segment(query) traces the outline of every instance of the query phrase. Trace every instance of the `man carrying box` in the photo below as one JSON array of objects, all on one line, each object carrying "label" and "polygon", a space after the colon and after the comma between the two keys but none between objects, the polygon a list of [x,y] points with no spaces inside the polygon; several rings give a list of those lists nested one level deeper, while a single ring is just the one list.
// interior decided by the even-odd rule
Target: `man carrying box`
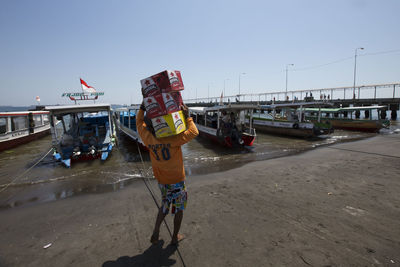
[{"label": "man carrying box", "polygon": [[136,124],[138,132],[145,145],[149,148],[153,171],[154,175],[158,182],[162,197],[162,202],[157,217],[153,233],[150,240],[153,244],[158,243],[160,226],[171,207],[171,213],[175,214],[174,219],[174,231],[172,237],[171,244],[177,245],[179,241],[183,239],[183,235],[179,234],[179,231],[183,217],[183,211],[186,207],[187,195],[185,184],[185,174],[181,146],[194,138],[198,135],[198,131],[192,119],[188,115],[188,107],[183,104],[182,111],[186,119],[187,130],[177,135],[160,138],[156,138],[149,119],[147,125],[144,121],[144,115],[145,107],[143,102],[137,116]]}]

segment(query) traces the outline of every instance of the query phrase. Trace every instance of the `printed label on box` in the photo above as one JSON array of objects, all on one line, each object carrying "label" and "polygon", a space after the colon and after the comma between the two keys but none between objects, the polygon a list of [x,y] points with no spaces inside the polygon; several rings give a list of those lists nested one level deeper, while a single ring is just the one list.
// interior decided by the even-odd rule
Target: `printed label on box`
[{"label": "printed label on box", "polygon": [[172,90],[183,90],[183,83],[181,77],[180,71],[167,71],[168,73],[169,81]]},{"label": "printed label on box", "polygon": [[179,113],[180,112],[176,112],[172,114],[171,114],[173,119],[174,125],[177,132],[181,132],[182,131],[182,127],[184,127],[184,124]]},{"label": "printed label on box", "polygon": [[180,107],[183,105],[183,102],[181,94],[178,90],[177,92],[172,92],[170,93],[172,97],[173,97],[175,101],[179,108]]},{"label": "printed label on box", "polygon": [[160,89],[152,78],[153,77],[149,77],[149,78],[141,80],[142,91],[142,95],[145,97],[147,97],[155,95],[160,93]]},{"label": "printed label on box", "polygon": [[162,93],[164,104],[166,109],[168,113],[176,112],[180,110],[179,106],[176,102],[174,98],[172,97],[171,93]]},{"label": "printed label on box", "polygon": [[161,115],[160,117],[154,118],[152,120],[153,127],[155,131],[156,136],[162,136],[167,134],[172,133],[170,128],[166,121],[165,120]]},{"label": "printed label on box", "polygon": [[144,104],[146,109],[146,113],[149,118],[152,118],[164,115],[167,113],[165,107],[163,103],[163,100],[161,95],[156,95],[152,96],[144,98]]}]

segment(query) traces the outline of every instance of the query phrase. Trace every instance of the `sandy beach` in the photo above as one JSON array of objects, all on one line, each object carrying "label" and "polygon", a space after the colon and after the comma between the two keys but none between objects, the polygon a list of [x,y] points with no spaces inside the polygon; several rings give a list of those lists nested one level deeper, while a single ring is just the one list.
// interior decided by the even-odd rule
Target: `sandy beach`
[{"label": "sandy beach", "polygon": [[[187,177],[189,200],[181,231],[186,237],[177,248],[168,245],[170,238],[166,227],[162,225],[160,244],[152,246],[149,241],[157,211],[156,206],[143,181],[138,181],[122,190],[108,193],[83,195],[52,202],[0,211],[0,266],[326,266],[400,266],[400,134],[378,136],[364,140],[327,146],[293,156],[254,162],[232,170],[205,175]],[[168,215],[168,225],[172,227],[172,217]],[[152,188],[158,190],[153,179]]]}]

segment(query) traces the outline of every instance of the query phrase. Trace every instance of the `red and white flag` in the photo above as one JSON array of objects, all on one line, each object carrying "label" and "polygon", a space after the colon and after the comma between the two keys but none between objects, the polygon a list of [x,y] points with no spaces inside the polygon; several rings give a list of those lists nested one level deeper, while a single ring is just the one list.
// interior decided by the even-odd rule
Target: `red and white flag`
[{"label": "red and white flag", "polygon": [[92,87],[87,84],[84,80],[80,79],[81,84],[83,92],[88,93],[92,93],[96,92],[95,88]]},{"label": "red and white flag", "polygon": [[36,101],[39,102],[40,102],[40,97],[38,96],[36,96]]}]

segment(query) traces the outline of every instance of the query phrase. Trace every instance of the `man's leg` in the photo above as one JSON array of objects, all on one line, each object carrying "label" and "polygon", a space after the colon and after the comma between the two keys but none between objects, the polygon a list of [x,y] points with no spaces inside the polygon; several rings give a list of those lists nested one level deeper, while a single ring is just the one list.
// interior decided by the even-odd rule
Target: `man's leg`
[{"label": "man's leg", "polygon": [[181,210],[177,212],[174,217],[174,230],[171,242],[171,244],[176,244],[185,237],[182,236],[184,235],[178,234],[180,229],[183,217],[183,210]]},{"label": "man's leg", "polygon": [[159,233],[161,224],[164,219],[166,215],[166,214],[163,213],[162,207],[160,207],[159,210],[156,221],[153,233],[150,241],[154,244],[158,242],[159,238]]}]

